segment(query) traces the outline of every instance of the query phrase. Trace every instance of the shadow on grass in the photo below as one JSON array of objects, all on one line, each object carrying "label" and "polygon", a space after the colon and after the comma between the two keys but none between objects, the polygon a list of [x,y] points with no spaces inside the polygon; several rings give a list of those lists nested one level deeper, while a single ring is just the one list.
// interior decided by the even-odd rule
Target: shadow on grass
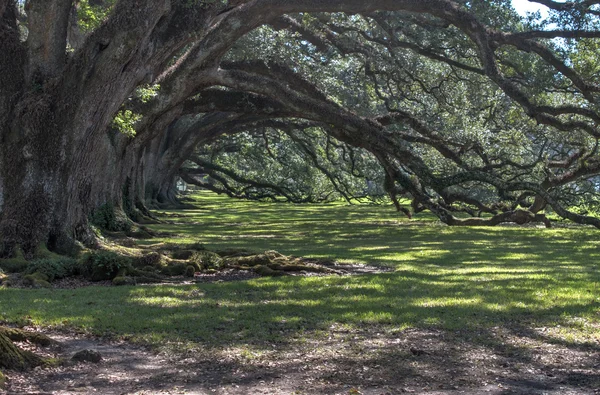
[{"label": "shadow on grass", "polygon": [[[15,321],[27,315],[36,324],[68,326],[194,353],[207,352],[213,356],[201,369],[219,371],[206,385],[217,385],[219,380],[234,385],[295,374],[304,379],[303,372],[320,382],[318,391],[325,393],[337,392],[341,385],[383,387],[389,384],[417,389],[424,382],[432,382],[432,389],[451,390],[465,386],[488,392],[487,384],[494,383],[494,393],[502,393],[506,388],[527,393],[550,390],[561,392],[560,386],[589,389],[600,387],[598,372],[600,343],[600,242],[594,229],[484,228],[451,228],[435,225],[428,216],[417,224],[398,218],[397,214],[386,207],[329,205],[309,206],[254,204],[200,199],[205,209],[182,212],[179,223],[153,225],[154,230],[179,234],[179,242],[200,241],[210,248],[271,249],[299,256],[324,257],[396,267],[393,273],[347,277],[290,277],[188,286],[156,286],[109,288],[94,287],[74,290],[22,290],[0,289],[0,319]],[[244,378],[232,372],[246,370]]]},{"label": "shadow on grass", "polygon": [[[266,382],[288,393],[299,390],[315,393],[336,393],[354,387],[362,391],[406,388],[417,391],[434,390],[450,392],[466,388],[489,392],[491,382],[495,393],[561,393],[567,389],[584,393],[600,386],[597,329],[584,327],[597,323],[598,301],[581,287],[590,283],[590,274],[570,277],[564,269],[544,270],[540,277],[535,270],[523,270],[514,278],[493,278],[499,273],[479,266],[475,272],[458,278],[453,271],[443,270],[438,273],[409,271],[355,277],[282,278],[190,286],[155,286],[110,288],[94,287],[72,290],[2,290],[0,314],[7,319],[27,315],[35,322],[79,327],[97,334],[106,334],[184,351],[189,355],[209,355],[184,363],[175,362],[163,371],[148,371],[149,381],[135,389],[157,389],[174,382],[189,390],[225,388],[226,393],[246,392]],[[478,281],[482,276],[492,276],[485,281]],[[551,281],[560,277],[565,281]]]}]

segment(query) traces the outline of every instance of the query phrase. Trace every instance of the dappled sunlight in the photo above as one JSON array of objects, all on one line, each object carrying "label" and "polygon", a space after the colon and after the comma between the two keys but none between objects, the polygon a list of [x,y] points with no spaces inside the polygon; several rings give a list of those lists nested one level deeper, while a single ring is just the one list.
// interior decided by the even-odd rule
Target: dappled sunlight
[{"label": "dappled sunlight", "polygon": [[422,298],[413,300],[413,305],[419,307],[444,307],[449,306],[472,305],[480,305],[483,301],[479,298],[463,298],[447,297],[442,298]]},{"label": "dappled sunlight", "polygon": [[[217,353],[238,362],[251,363],[291,349],[322,350],[325,343],[340,352],[331,354],[331,360],[360,364],[361,358],[368,358],[383,367],[389,359],[416,363],[413,355],[397,341],[419,335],[435,342],[421,366],[443,375],[450,374],[432,356],[438,349],[455,361],[454,374],[464,374],[478,361],[476,354],[462,355],[464,343],[487,354],[513,355],[534,359],[536,343],[551,344],[577,351],[582,346],[600,349],[600,274],[595,258],[600,245],[594,229],[538,229],[513,227],[483,228],[452,228],[441,226],[427,216],[415,226],[407,226],[390,207],[329,205],[303,207],[286,204],[253,204],[223,199],[210,210],[182,211],[173,223],[153,225],[154,230],[172,235],[162,239],[139,242],[150,244],[161,242],[199,242],[211,249],[277,250],[285,254],[393,267],[393,272],[366,275],[311,277],[294,276],[255,278],[248,281],[127,287],[95,287],[70,290],[30,290],[0,289],[0,320],[15,320],[26,315],[32,324],[73,327],[88,333],[110,335],[163,348]],[[506,345],[506,339],[517,339],[519,346]],[[286,369],[293,371],[299,367],[290,362]],[[405,375],[419,373],[403,367]],[[399,374],[390,368],[389,375]]]}]

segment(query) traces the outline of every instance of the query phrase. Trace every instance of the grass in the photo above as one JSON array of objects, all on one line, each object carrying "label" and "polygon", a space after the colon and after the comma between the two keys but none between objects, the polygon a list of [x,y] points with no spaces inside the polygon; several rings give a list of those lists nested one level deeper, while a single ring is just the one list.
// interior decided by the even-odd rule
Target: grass
[{"label": "grass", "polygon": [[247,281],[177,286],[93,287],[70,290],[29,290],[0,288],[0,320],[47,326],[65,326],[96,334],[107,334],[150,344],[209,350],[236,347],[255,352],[323,336],[333,327],[356,331],[396,332],[409,328],[434,328],[451,331],[484,332],[499,327],[521,328],[550,342],[565,344],[600,344],[600,240],[598,231],[590,228],[549,229],[510,227],[480,228],[453,228],[440,225],[430,216],[421,214],[409,222],[390,207],[374,206],[349,206],[341,204],[300,205],[242,202],[206,194],[195,195],[197,209],[163,213],[171,223],[152,225],[155,231],[172,233],[168,238],[147,240],[142,243],[200,241],[211,249],[244,248],[258,251],[272,249],[288,254],[384,265],[395,268],[393,272],[374,275],[346,277],[293,277],[263,278]]}]

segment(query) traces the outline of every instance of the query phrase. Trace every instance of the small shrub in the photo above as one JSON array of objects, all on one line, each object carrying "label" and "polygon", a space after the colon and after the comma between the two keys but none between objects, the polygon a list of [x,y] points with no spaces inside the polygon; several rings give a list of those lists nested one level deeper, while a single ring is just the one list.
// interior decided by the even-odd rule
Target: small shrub
[{"label": "small shrub", "polygon": [[190,260],[191,262],[195,262],[199,265],[204,269],[219,269],[223,267],[224,261],[222,257],[216,253],[208,251],[201,251],[194,255]]},{"label": "small shrub", "polygon": [[111,251],[100,250],[89,253],[85,256],[81,269],[82,274],[92,281],[98,281],[111,280],[117,276],[120,272],[125,270],[131,266],[131,262],[130,258],[123,256]]},{"label": "small shrub", "polygon": [[78,270],[78,264],[76,260],[68,257],[60,257],[56,259],[48,258],[38,259],[30,262],[25,272],[28,274],[39,273],[44,274],[48,278],[45,280],[51,282],[55,280],[71,276],[77,274]]}]

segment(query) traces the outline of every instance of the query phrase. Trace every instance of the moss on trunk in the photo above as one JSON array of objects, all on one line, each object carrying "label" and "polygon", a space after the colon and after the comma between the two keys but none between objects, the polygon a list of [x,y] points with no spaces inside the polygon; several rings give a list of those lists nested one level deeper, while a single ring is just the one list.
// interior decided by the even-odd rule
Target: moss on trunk
[{"label": "moss on trunk", "polygon": [[[47,346],[55,342],[45,335],[24,331],[18,329],[2,327],[0,325],[0,368],[18,370],[26,370],[31,368],[49,363],[49,361],[29,351],[20,349],[12,341],[26,341],[40,345]],[[6,380],[6,378],[0,371],[0,389]]]},{"label": "moss on trunk", "polygon": [[19,370],[25,370],[37,366],[44,365],[44,359],[29,351],[23,350],[17,347],[13,342],[7,333],[11,329],[1,328],[0,326],[0,368]]}]

